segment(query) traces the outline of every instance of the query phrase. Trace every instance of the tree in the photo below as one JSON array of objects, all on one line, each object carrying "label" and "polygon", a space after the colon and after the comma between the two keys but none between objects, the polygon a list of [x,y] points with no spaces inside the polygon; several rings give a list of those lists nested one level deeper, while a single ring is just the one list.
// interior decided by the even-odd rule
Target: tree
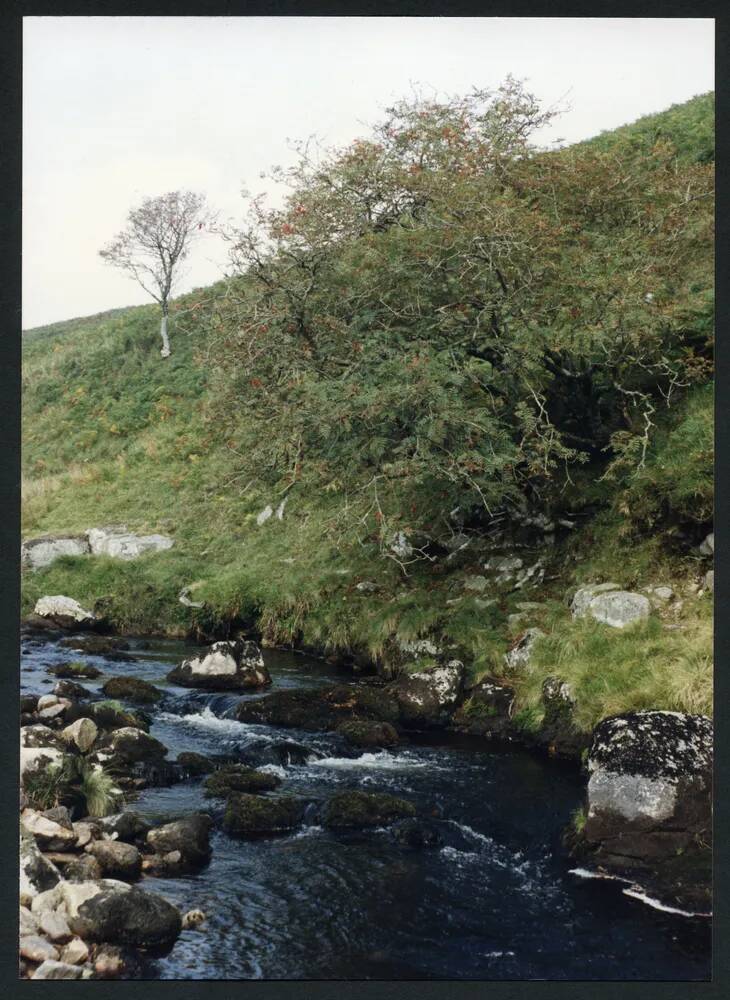
[{"label": "tree", "polygon": [[170,355],[170,346],[167,328],[170,296],[182,262],[186,258],[193,243],[212,224],[213,218],[203,195],[190,191],[175,191],[155,197],[145,198],[141,204],[129,212],[126,228],[117,234],[99,253],[106,262],[130,275],[159,303],[162,312],[160,330],[162,342],[161,355],[164,359]]}]

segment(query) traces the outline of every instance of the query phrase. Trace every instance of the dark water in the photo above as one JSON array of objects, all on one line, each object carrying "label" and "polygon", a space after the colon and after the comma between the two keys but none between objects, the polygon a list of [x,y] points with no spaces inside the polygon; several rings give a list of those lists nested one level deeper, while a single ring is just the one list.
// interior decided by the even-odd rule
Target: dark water
[{"label": "dark water", "polygon": [[[218,828],[213,834],[211,863],[198,875],[175,879],[146,878],[145,884],[186,910],[199,907],[209,916],[201,931],[184,931],[168,956],[150,961],[145,976],[164,979],[292,979],[691,980],[710,978],[710,923],[660,912],[625,896],[617,883],[578,878],[560,844],[560,832],[581,800],[582,780],[574,768],[539,758],[520,750],[497,751],[461,741],[419,739],[398,750],[359,753],[347,749],[339,737],[243,724],[226,717],[239,695],[195,693],[166,684],[163,674],[191,648],[163,640],[136,652],[132,663],[107,662],[103,657],[81,657],[46,642],[31,646],[24,642],[22,691],[49,692],[47,665],[80,657],[101,667],[106,676],[131,674],[163,685],[165,697],[155,711],[151,732],[169,747],[171,759],[184,750],[236,756],[262,741],[297,740],[321,756],[299,766],[270,766],[284,779],[280,790],[319,800],[344,787],[389,792],[409,799],[434,820],[445,842],[441,848],[415,851],[396,846],[387,830],[338,835],[308,824],[291,835],[255,841],[233,840]],[[156,819],[202,808],[220,816],[220,802],[203,798],[201,779],[190,779],[169,788],[146,790],[132,807]],[[264,652],[276,688],[316,685],[343,678],[324,664],[292,654]],[[105,678],[83,684],[97,692]]]}]

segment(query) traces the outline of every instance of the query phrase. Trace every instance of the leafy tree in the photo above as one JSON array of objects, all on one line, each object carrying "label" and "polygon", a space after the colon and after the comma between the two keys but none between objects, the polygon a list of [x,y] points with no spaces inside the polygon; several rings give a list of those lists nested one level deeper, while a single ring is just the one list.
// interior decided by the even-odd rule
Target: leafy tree
[{"label": "leafy tree", "polygon": [[190,191],[174,191],[157,197],[145,198],[141,205],[129,211],[126,228],[117,234],[99,253],[106,262],[128,273],[159,303],[162,312],[160,330],[162,342],[161,355],[164,359],[171,354],[167,328],[169,311],[169,300],[182,263],[186,258],[193,243],[213,221],[204,196]]},{"label": "leafy tree", "polygon": [[442,101],[418,99],[396,104],[370,137],[340,151],[300,147],[298,164],[274,175],[291,188],[283,209],[270,210],[254,199],[246,226],[228,235],[240,279],[215,306],[211,320],[220,357],[221,420],[247,473],[283,491],[301,481],[341,497],[340,513],[349,525],[376,535],[384,545],[396,530],[437,535],[452,531],[451,511],[482,529],[529,503],[553,511],[573,463],[601,461],[607,475],[624,475],[643,466],[659,405],[670,405],[691,383],[709,376],[712,307],[712,166],[679,162],[671,144],[661,140],[640,155],[588,146],[544,153],[531,145],[531,135],[551,118],[517,80],[508,79],[501,88]]}]

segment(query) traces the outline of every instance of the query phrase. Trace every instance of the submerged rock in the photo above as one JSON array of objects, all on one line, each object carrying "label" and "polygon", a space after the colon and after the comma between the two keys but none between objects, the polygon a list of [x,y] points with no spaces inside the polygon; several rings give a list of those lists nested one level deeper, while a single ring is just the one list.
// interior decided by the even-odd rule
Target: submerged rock
[{"label": "submerged rock", "polygon": [[457,660],[453,660],[446,664],[411,673],[398,678],[390,687],[399,705],[401,719],[408,724],[437,725],[444,724],[461,697],[466,673],[463,663]]},{"label": "submerged rock", "polygon": [[271,684],[271,678],[263,660],[261,651],[255,643],[241,639],[233,641],[223,641],[214,643],[207,654],[183,662],[168,673],[167,678],[170,682],[186,687],[203,688],[209,690],[244,690],[260,688]]},{"label": "submerged rock", "polygon": [[223,822],[224,829],[230,833],[250,837],[286,832],[298,826],[304,816],[305,802],[292,796],[270,797],[241,793],[234,793],[228,799]]},{"label": "submerged rock", "polygon": [[582,841],[601,865],[621,871],[645,871],[668,891],[680,896],[689,892],[710,902],[712,814],[711,810],[713,746],[711,721],[707,717],[666,711],[642,711],[603,720],[594,731],[588,759],[587,813]]},{"label": "submerged rock", "polygon": [[331,797],[324,808],[322,815],[322,824],[329,829],[351,829],[387,825],[395,820],[415,816],[416,810],[413,804],[403,799],[384,793],[368,793],[355,790],[338,793]]},{"label": "submerged rock", "polygon": [[408,818],[393,824],[391,830],[394,840],[401,846],[414,849],[433,848],[440,847],[443,843],[443,839],[433,823],[415,818]]},{"label": "submerged rock", "polygon": [[195,776],[209,773],[215,770],[215,764],[210,758],[198,753],[189,751],[185,751],[177,755],[177,763],[187,774]]}]

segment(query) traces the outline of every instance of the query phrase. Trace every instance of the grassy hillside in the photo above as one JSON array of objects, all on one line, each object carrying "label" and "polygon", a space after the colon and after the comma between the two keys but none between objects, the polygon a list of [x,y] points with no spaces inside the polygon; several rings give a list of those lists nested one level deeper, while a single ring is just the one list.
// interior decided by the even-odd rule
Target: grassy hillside
[{"label": "grassy hillside", "polygon": [[[160,361],[156,307],[137,307],[40,328],[24,334],[23,537],[122,522],[134,530],[168,532],[176,538],[173,549],[126,564],[103,558],[63,558],[43,572],[23,575],[23,608],[26,613],[43,593],[66,593],[87,605],[98,604],[120,629],[132,632],[211,633],[233,620],[258,622],[268,640],[386,656],[394,643],[432,635],[469,661],[474,673],[501,674],[503,653],[526,625],[539,625],[548,634],[535,651],[536,669],[518,685],[518,705],[528,726],[536,724],[542,678],[556,672],[574,685],[582,724],[589,725],[610,712],[645,707],[709,711],[711,707],[711,595],[696,596],[705,567],[692,547],[710,527],[712,515],[712,386],[706,360],[687,353],[687,366],[702,369],[666,408],[657,406],[644,466],[638,469],[629,446],[622,466],[619,442],[574,467],[560,489],[560,511],[578,526],[561,532],[547,552],[545,580],[539,589],[522,592],[500,587],[481,594],[468,589],[469,578],[480,574],[490,541],[474,529],[472,550],[459,560],[418,563],[403,569],[385,553],[370,529],[348,535],[341,533],[342,491],[314,471],[292,484],[277,476],[250,475],[249,451],[262,468],[275,448],[277,430],[231,380],[220,340],[233,337],[237,315],[228,302],[249,295],[248,280],[244,278],[179,298],[171,317],[172,358]],[[629,589],[669,583],[683,600],[653,614],[648,623],[622,633],[571,620],[564,596],[580,582],[610,580]],[[659,131],[673,142],[682,158],[705,164],[713,135],[711,94],[594,140],[628,159]],[[711,320],[711,271],[690,289],[693,337]],[[275,508],[286,495],[285,517],[257,525],[255,516],[269,503]],[[184,585],[207,606],[201,612],[180,605],[177,596]],[[541,602],[523,621],[507,621],[524,600]],[[358,591],[361,581],[377,584],[377,590]]]}]

